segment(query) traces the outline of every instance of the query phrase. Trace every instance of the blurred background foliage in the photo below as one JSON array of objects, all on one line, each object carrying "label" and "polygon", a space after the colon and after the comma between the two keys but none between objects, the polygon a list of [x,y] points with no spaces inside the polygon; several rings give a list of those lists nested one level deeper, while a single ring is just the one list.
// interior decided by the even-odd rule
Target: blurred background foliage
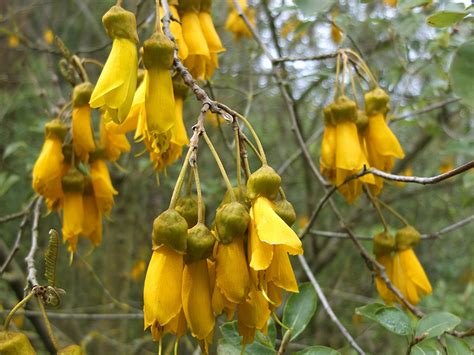
[{"label": "blurred background foliage", "polygon": [[[388,6],[381,1],[319,1],[261,0],[249,2],[256,8],[258,32],[276,56],[316,55],[333,52],[340,46],[359,50],[382,85],[391,95],[392,117],[410,116],[390,124],[408,155],[393,171],[402,174],[410,168],[415,176],[432,176],[472,159],[474,148],[474,124],[472,108],[457,99],[449,79],[449,67],[457,47],[473,38],[472,16],[443,28],[430,27],[426,21],[430,15],[447,8],[462,11],[466,4],[453,4],[449,1],[400,1],[397,7]],[[58,35],[71,51],[81,56],[105,61],[111,44],[101,24],[101,16],[115,2],[111,0],[9,0],[0,3],[0,216],[20,211],[32,196],[31,169],[43,143],[43,127],[70,98],[71,89],[61,77],[57,65],[60,57],[51,41],[51,35]],[[155,216],[166,208],[181,164],[177,163],[159,176],[159,184],[141,144],[133,144],[133,151],[118,162],[123,169],[112,166],[113,184],[119,192],[112,214],[105,224],[103,244],[94,251],[87,242],[80,243],[72,264],[63,245],[60,253],[58,283],[67,293],[58,312],[90,314],[140,312],[142,307],[142,286],[149,257],[151,224]],[[213,18],[227,51],[220,56],[220,68],[204,87],[220,101],[249,117],[263,142],[271,165],[282,175],[284,190],[300,216],[296,228],[302,228],[324,192],[311,176],[294,137],[285,104],[272,77],[272,66],[252,39],[235,42],[223,28],[228,10],[226,1],[214,1]],[[306,257],[336,313],[362,347],[371,353],[400,354],[407,345],[404,338],[393,335],[354,314],[355,308],[378,300],[371,274],[350,241],[309,235],[304,241]],[[474,325],[473,223],[440,237],[421,242],[416,251],[433,285],[434,293],[421,302],[420,308],[427,312],[443,310],[459,315],[466,327]],[[427,186],[387,184],[381,198],[398,210],[422,233],[433,233],[472,214],[474,202],[474,176],[472,171],[440,184]],[[82,343],[89,353],[144,354],[157,352],[150,336],[142,332],[142,318],[80,319],[71,316],[52,320],[61,343]],[[296,102],[302,131],[315,162],[319,160],[320,134],[323,126],[322,109],[333,97],[335,59],[286,63],[285,79]],[[320,306],[311,324],[289,349],[296,350],[300,344],[323,344],[350,354],[349,346]],[[383,228],[365,196],[350,206],[337,194],[335,200],[345,218],[358,235],[372,236]],[[204,148],[200,153],[201,177],[209,222],[226,189],[210,153]],[[24,280],[25,265],[24,260],[31,240],[27,231],[15,260],[18,274],[4,274],[0,280],[0,308],[9,309],[18,301],[10,286],[13,278]],[[226,126],[218,127],[212,117],[208,123],[208,131],[233,178],[233,154],[228,146],[232,139],[232,130]],[[142,42],[153,31],[153,1],[125,0],[125,8],[136,12]],[[51,228],[61,229],[59,215],[53,213],[41,217],[40,250],[47,247],[47,231]],[[0,225],[0,247],[8,249],[14,241],[18,228],[18,220]],[[338,232],[339,224],[330,210],[325,209],[313,229]],[[186,101],[185,122],[189,132],[197,117],[199,105],[190,94]],[[38,350],[44,347],[28,321],[20,315],[16,317],[16,326],[27,331]],[[344,31],[341,44],[336,43],[331,32],[331,19]],[[189,337],[182,346],[182,351],[192,352],[195,346]],[[307,280],[295,262],[295,271],[301,283]],[[387,213],[387,217],[394,230],[401,225]],[[97,67],[88,66],[91,77],[98,78]],[[441,106],[425,113],[415,113],[432,105]],[[251,158],[252,170],[258,167],[257,160]],[[366,241],[365,247],[371,250],[371,241]],[[41,274],[43,263],[36,262]]]}]

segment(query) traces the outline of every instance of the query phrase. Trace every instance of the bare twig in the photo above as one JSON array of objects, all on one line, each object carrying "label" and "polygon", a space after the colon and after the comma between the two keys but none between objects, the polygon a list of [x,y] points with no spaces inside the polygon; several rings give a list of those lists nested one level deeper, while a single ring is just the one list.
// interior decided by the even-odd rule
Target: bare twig
[{"label": "bare twig", "polygon": [[[69,320],[69,319],[80,320],[107,320],[130,319],[132,320],[137,319],[143,319],[143,312],[129,313],[80,313],[58,312],[48,312],[48,317],[52,319]],[[21,314],[24,314],[28,317],[41,317],[42,313],[39,311],[26,310],[21,312]],[[0,315],[7,315],[11,310],[6,310],[4,311],[0,311]]]},{"label": "bare twig", "polygon": [[0,224],[8,222],[14,220],[18,219],[26,215],[29,211],[30,210],[25,210],[3,216],[0,219]]},{"label": "bare twig", "polygon": [[[34,264],[35,262],[34,258],[38,247],[39,223],[42,201],[43,203],[43,198],[39,197],[36,202],[34,207],[33,216],[32,230],[31,237],[32,240],[30,250],[25,260],[27,264],[27,282],[33,287],[39,284],[36,277],[37,272],[36,268]],[[28,287],[28,283],[27,285],[26,289]]]},{"label": "bare twig", "polygon": [[334,52],[332,53],[325,54],[321,55],[305,56],[296,57],[298,56],[285,56],[272,59],[273,63],[289,62],[296,61],[316,61],[335,58],[336,57],[338,53]]},{"label": "bare twig", "polygon": [[365,354],[365,353],[356,342],[344,326],[339,320],[333,311],[319,284],[316,279],[309,266],[306,260],[303,255],[298,255],[298,259],[302,267],[315,290],[326,312],[339,329],[340,331],[349,342],[354,349],[360,354]]},{"label": "bare twig", "polygon": [[444,101],[427,106],[424,108],[420,110],[411,112],[398,116],[392,117],[389,122],[395,122],[403,120],[429,112],[435,110],[442,108],[449,105],[453,103],[459,102],[461,100],[458,98],[451,98]]}]

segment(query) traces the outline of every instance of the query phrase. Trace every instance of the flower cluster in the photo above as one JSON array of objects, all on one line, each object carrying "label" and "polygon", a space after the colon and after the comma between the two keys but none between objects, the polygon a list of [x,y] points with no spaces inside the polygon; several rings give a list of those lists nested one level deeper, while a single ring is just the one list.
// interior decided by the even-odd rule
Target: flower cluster
[{"label": "flower cluster", "polygon": [[[420,234],[416,229],[409,225],[399,229],[394,237],[387,232],[378,233],[374,238],[374,252],[377,261],[385,267],[387,275],[392,283],[412,305],[416,305],[420,301],[423,296],[428,295],[432,293],[432,287],[413,249],[420,239]],[[386,303],[390,304],[397,302],[404,305],[398,298],[378,275],[375,280],[377,290],[380,296]]]},{"label": "flower cluster", "polygon": [[301,241],[290,227],[296,219],[293,207],[281,194],[281,179],[272,168],[265,164],[248,178],[246,186],[229,189],[217,210],[211,228],[206,227],[203,216],[204,207],[198,186],[198,198],[192,195],[183,196],[170,204],[170,208],[158,216],[153,223],[153,253],[147,271],[144,289],[144,304],[145,328],[150,327],[154,339],[159,340],[166,332],[181,337],[188,328],[193,336],[199,340],[202,348],[206,352],[212,340],[216,317],[224,312],[229,320],[237,315],[239,332],[243,337],[244,344],[253,342],[257,329],[265,333],[272,310],[282,303],[282,291],[298,292],[298,287],[288,255],[303,254]]},{"label": "flower cluster", "polygon": [[[233,0],[228,0],[228,4],[230,8],[230,12],[226,21],[225,28],[233,34],[234,39],[238,40],[243,37],[249,37],[253,36],[244,20],[240,17],[239,13],[235,7]],[[255,13],[253,9],[248,7],[247,0],[238,0],[240,6],[245,15],[251,23],[254,28],[255,25]]]},{"label": "flower cluster", "polygon": [[395,158],[404,158],[404,153],[396,137],[387,125],[386,116],[388,109],[389,96],[381,89],[377,88],[365,94],[365,111],[358,110],[356,102],[342,95],[324,109],[324,132],[321,147],[320,169],[322,174],[338,187],[341,192],[350,204],[361,194],[363,182],[367,184],[373,194],[378,195],[383,187],[383,179],[369,174],[343,184],[350,176],[361,172],[363,168],[373,167],[389,173],[393,167]]}]

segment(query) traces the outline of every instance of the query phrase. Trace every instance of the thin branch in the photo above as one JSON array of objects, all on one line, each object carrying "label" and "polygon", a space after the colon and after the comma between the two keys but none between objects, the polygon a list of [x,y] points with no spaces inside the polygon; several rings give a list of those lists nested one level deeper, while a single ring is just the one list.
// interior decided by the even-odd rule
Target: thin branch
[{"label": "thin branch", "polygon": [[0,219],[0,224],[1,224],[14,220],[18,219],[26,215],[29,211],[30,210],[25,210],[3,216]]},{"label": "thin branch", "polygon": [[39,223],[42,201],[43,203],[43,198],[39,197],[36,202],[34,207],[32,228],[31,237],[32,240],[30,250],[25,260],[27,264],[27,282],[33,287],[39,284],[36,277],[37,272],[36,268],[34,264],[35,262],[34,258],[38,247]]},{"label": "thin branch", "polygon": [[[79,313],[57,312],[52,312],[48,311],[48,317],[52,319],[69,320],[69,319],[80,320],[102,320],[135,319],[143,319],[143,312],[129,313]],[[28,317],[41,317],[42,313],[39,311],[26,310],[17,313],[25,314]],[[0,315],[7,315],[11,310],[0,311]]]},{"label": "thin branch", "polygon": [[458,98],[451,98],[444,101],[427,106],[424,108],[420,110],[411,112],[398,116],[392,117],[389,122],[395,122],[403,120],[426,113],[432,111],[442,108],[449,105],[453,103],[459,102],[461,100]]},{"label": "thin branch", "polygon": [[355,350],[360,354],[365,354],[365,353],[356,342],[344,326],[339,320],[333,311],[328,301],[315,277],[310,268],[306,260],[303,255],[298,255],[298,259],[302,267],[315,290],[326,312],[339,329],[344,336]]},{"label": "thin branch", "polygon": [[335,52],[326,54],[321,55],[305,56],[285,56],[272,59],[273,63],[289,62],[298,61],[318,61],[322,60],[335,58],[337,56],[338,52]]}]

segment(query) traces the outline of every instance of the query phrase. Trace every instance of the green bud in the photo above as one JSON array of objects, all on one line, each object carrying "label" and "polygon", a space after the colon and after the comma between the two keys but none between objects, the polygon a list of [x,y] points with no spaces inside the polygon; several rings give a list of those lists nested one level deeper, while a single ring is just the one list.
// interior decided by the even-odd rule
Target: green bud
[{"label": "green bud", "polygon": [[[194,195],[190,196],[186,196],[180,197],[177,201],[175,209],[178,213],[185,218],[188,224],[188,228],[191,228],[197,224],[198,220],[198,203],[197,196]],[[205,208],[203,201],[203,212]]]},{"label": "green bud", "polygon": [[184,259],[186,263],[191,263],[200,260],[205,259],[211,256],[215,240],[215,238],[211,231],[202,223],[198,223],[192,228],[188,230],[187,241],[187,251]]},{"label": "green bud", "polygon": [[70,345],[61,349],[58,350],[57,354],[60,355],[83,355],[84,353],[82,349],[79,345],[77,345],[73,344],[75,345]]},{"label": "green bud", "polygon": [[175,45],[167,36],[160,32],[155,32],[149,39],[144,42],[143,49],[143,62],[147,70],[158,69],[163,69],[168,70],[172,67],[174,56]]},{"label": "green bud", "polygon": [[414,227],[410,226],[406,226],[406,227],[399,229],[396,233],[395,240],[396,238],[396,248],[399,250],[404,250],[410,248],[414,246],[419,242],[421,238],[420,234]]},{"label": "green bud", "polygon": [[238,202],[231,202],[218,208],[215,220],[215,225],[219,240],[225,244],[231,243],[234,237],[243,236],[247,229],[250,217],[244,205]]},{"label": "green bud", "polygon": [[187,238],[188,224],[185,218],[180,215],[175,209],[168,209],[159,215],[153,222],[153,230],[152,235],[153,247],[158,247],[164,244],[172,248],[179,253],[183,254],[186,252],[187,244]]},{"label": "green bud", "polygon": [[73,90],[73,107],[78,107],[86,105],[88,105],[94,86],[89,82],[85,82],[75,86]]},{"label": "green bud", "polygon": [[296,213],[293,206],[290,202],[285,199],[284,200],[280,200],[275,202],[274,210],[278,215],[285,223],[291,227],[295,222],[296,220]]},{"label": "green bud", "polygon": [[345,96],[340,96],[331,106],[331,110],[334,122],[336,123],[345,121],[349,121],[356,122],[357,118],[357,107],[356,102]]},{"label": "green bud", "polygon": [[356,125],[360,133],[364,133],[368,125],[369,121],[367,114],[363,111],[361,110],[357,110],[357,116]]},{"label": "green bud", "polygon": [[76,192],[83,193],[84,189],[85,181],[84,176],[77,168],[73,166],[68,171],[62,178],[62,187],[65,192]]},{"label": "green bud", "polygon": [[57,118],[50,121],[45,124],[45,137],[47,138],[51,138],[53,137],[58,139],[61,141],[63,141],[66,135],[68,130],[66,126],[63,124],[59,118]]},{"label": "green bud", "polygon": [[32,355],[36,353],[29,340],[25,334],[18,332],[0,331],[0,354],[5,355]]},{"label": "green bud", "polygon": [[247,182],[247,192],[249,199],[253,200],[259,196],[262,196],[274,200],[277,196],[281,183],[281,178],[275,171],[275,170],[266,164],[264,164],[258,170],[251,174]]},{"label": "green bud", "polygon": [[371,116],[375,114],[380,113],[384,115],[388,112],[389,108],[389,96],[382,88],[377,88],[369,92],[364,95],[365,105],[365,110],[367,115]]},{"label": "green bud", "polygon": [[[247,196],[247,190],[245,186],[241,186],[240,188],[238,187],[233,187],[232,191],[233,191],[237,201],[241,203],[249,209],[250,207],[250,202]],[[220,206],[222,206],[228,203],[232,202],[232,200],[231,195],[229,190],[227,190],[221,203]]]},{"label": "green bud", "polygon": [[102,21],[107,33],[109,37],[113,39],[118,38],[125,38],[137,43],[139,42],[138,35],[136,29],[136,20],[135,16],[132,12],[125,10],[120,6],[114,6],[111,7],[107,13],[102,17]]},{"label": "green bud", "polygon": [[394,250],[395,244],[395,240],[392,235],[391,235],[387,232],[384,231],[374,236],[373,241],[373,253],[377,256],[385,255],[389,254]]}]

